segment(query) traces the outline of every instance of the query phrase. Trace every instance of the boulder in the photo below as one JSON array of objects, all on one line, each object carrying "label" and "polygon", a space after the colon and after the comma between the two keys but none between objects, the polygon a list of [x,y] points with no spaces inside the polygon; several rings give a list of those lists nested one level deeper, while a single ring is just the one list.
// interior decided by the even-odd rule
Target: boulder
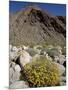
[{"label": "boulder", "polygon": [[58,63],[55,64],[57,64],[61,77],[65,72],[65,67],[62,65]]},{"label": "boulder", "polygon": [[62,64],[66,61],[66,57],[64,55],[60,55],[59,57],[59,61],[61,65]]},{"label": "boulder", "polygon": [[20,55],[18,61],[21,67],[22,67],[26,64],[30,62],[32,58],[29,54],[29,53],[24,50],[23,49],[21,53],[20,51]]},{"label": "boulder", "polygon": [[18,48],[15,46],[10,45],[9,58],[11,61],[13,60],[17,60],[16,59],[18,56]]},{"label": "boulder", "polygon": [[63,64],[66,60],[65,56],[64,55],[60,55],[58,56],[54,56],[54,61],[59,63],[59,64],[63,65]]},{"label": "boulder", "polygon": [[19,56],[17,52],[14,52],[10,51],[9,56],[10,61],[14,61],[12,60],[16,61],[17,57]]},{"label": "boulder", "polygon": [[14,81],[18,81],[20,78],[21,73],[20,75],[20,73],[21,69],[19,65],[12,65],[9,69],[9,82],[10,84],[14,82]]},{"label": "boulder", "polygon": [[9,87],[11,89],[19,89],[28,88],[29,86],[24,82],[26,81],[15,81],[17,82],[13,82]]}]

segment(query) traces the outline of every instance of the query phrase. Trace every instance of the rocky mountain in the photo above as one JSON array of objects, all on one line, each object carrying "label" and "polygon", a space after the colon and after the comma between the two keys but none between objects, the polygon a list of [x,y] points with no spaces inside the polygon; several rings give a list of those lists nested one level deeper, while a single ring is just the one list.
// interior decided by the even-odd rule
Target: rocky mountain
[{"label": "rocky mountain", "polygon": [[43,10],[37,7],[31,6],[29,6],[17,12],[12,14],[10,12],[9,21],[9,38],[10,44],[15,45],[23,45],[21,44],[28,45],[26,44],[31,45],[43,44],[45,43],[52,44],[65,45],[66,33],[66,17],[60,16],[54,16]]}]

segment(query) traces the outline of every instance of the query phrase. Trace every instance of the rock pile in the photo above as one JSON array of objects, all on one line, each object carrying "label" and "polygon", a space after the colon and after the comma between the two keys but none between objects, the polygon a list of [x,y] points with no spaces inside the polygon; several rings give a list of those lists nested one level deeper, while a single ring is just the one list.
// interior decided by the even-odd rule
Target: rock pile
[{"label": "rock pile", "polygon": [[35,45],[33,48],[24,46],[25,47],[18,47],[10,45],[9,48],[9,54],[10,52],[9,61],[9,80],[10,88],[13,88],[11,89],[15,88],[19,89],[20,88],[25,88],[29,87],[29,85],[26,80],[22,79],[24,80],[20,80],[21,72],[22,71],[24,66],[29,63],[33,60],[37,58],[40,58],[40,56],[45,56],[47,59],[52,61],[56,64],[57,64],[61,75],[60,82],[59,81],[60,86],[63,85],[67,84],[66,83],[66,58],[62,51],[62,48],[59,46],[49,46],[49,44],[47,48],[46,46],[45,48],[41,46],[37,47],[39,46],[36,47]]}]

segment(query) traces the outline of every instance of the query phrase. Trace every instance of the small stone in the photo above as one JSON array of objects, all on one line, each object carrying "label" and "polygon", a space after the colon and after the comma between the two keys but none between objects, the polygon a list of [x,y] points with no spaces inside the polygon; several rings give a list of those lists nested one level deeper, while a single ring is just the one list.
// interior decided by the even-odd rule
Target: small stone
[{"label": "small stone", "polygon": [[30,47],[28,46],[22,45],[24,46],[21,47],[25,50],[26,50]]},{"label": "small stone", "polygon": [[15,65],[15,70],[16,72],[20,72],[21,70],[21,69],[19,65]]},{"label": "small stone", "polygon": [[54,60],[55,62],[59,62],[59,57],[58,56],[54,56]]},{"label": "small stone", "polygon": [[18,52],[18,48],[15,46],[13,46],[12,51],[14,52]]}]

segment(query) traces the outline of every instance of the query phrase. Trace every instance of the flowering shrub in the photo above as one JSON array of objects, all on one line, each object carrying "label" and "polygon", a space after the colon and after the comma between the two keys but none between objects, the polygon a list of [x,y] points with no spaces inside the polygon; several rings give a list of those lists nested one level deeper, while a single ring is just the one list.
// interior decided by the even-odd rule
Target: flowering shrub
[{"label": "flowering shrub", "polygon": [[60,78],[60,73],[56,64],[51,61],[47,60],[46,58],[41,56],[42,57],[38,58],[30,63],[26,64],[24,67],[24,72],[27,82],[28,82],[30,87],[37,87],[50,86],[54,86],[59,84]]}]

